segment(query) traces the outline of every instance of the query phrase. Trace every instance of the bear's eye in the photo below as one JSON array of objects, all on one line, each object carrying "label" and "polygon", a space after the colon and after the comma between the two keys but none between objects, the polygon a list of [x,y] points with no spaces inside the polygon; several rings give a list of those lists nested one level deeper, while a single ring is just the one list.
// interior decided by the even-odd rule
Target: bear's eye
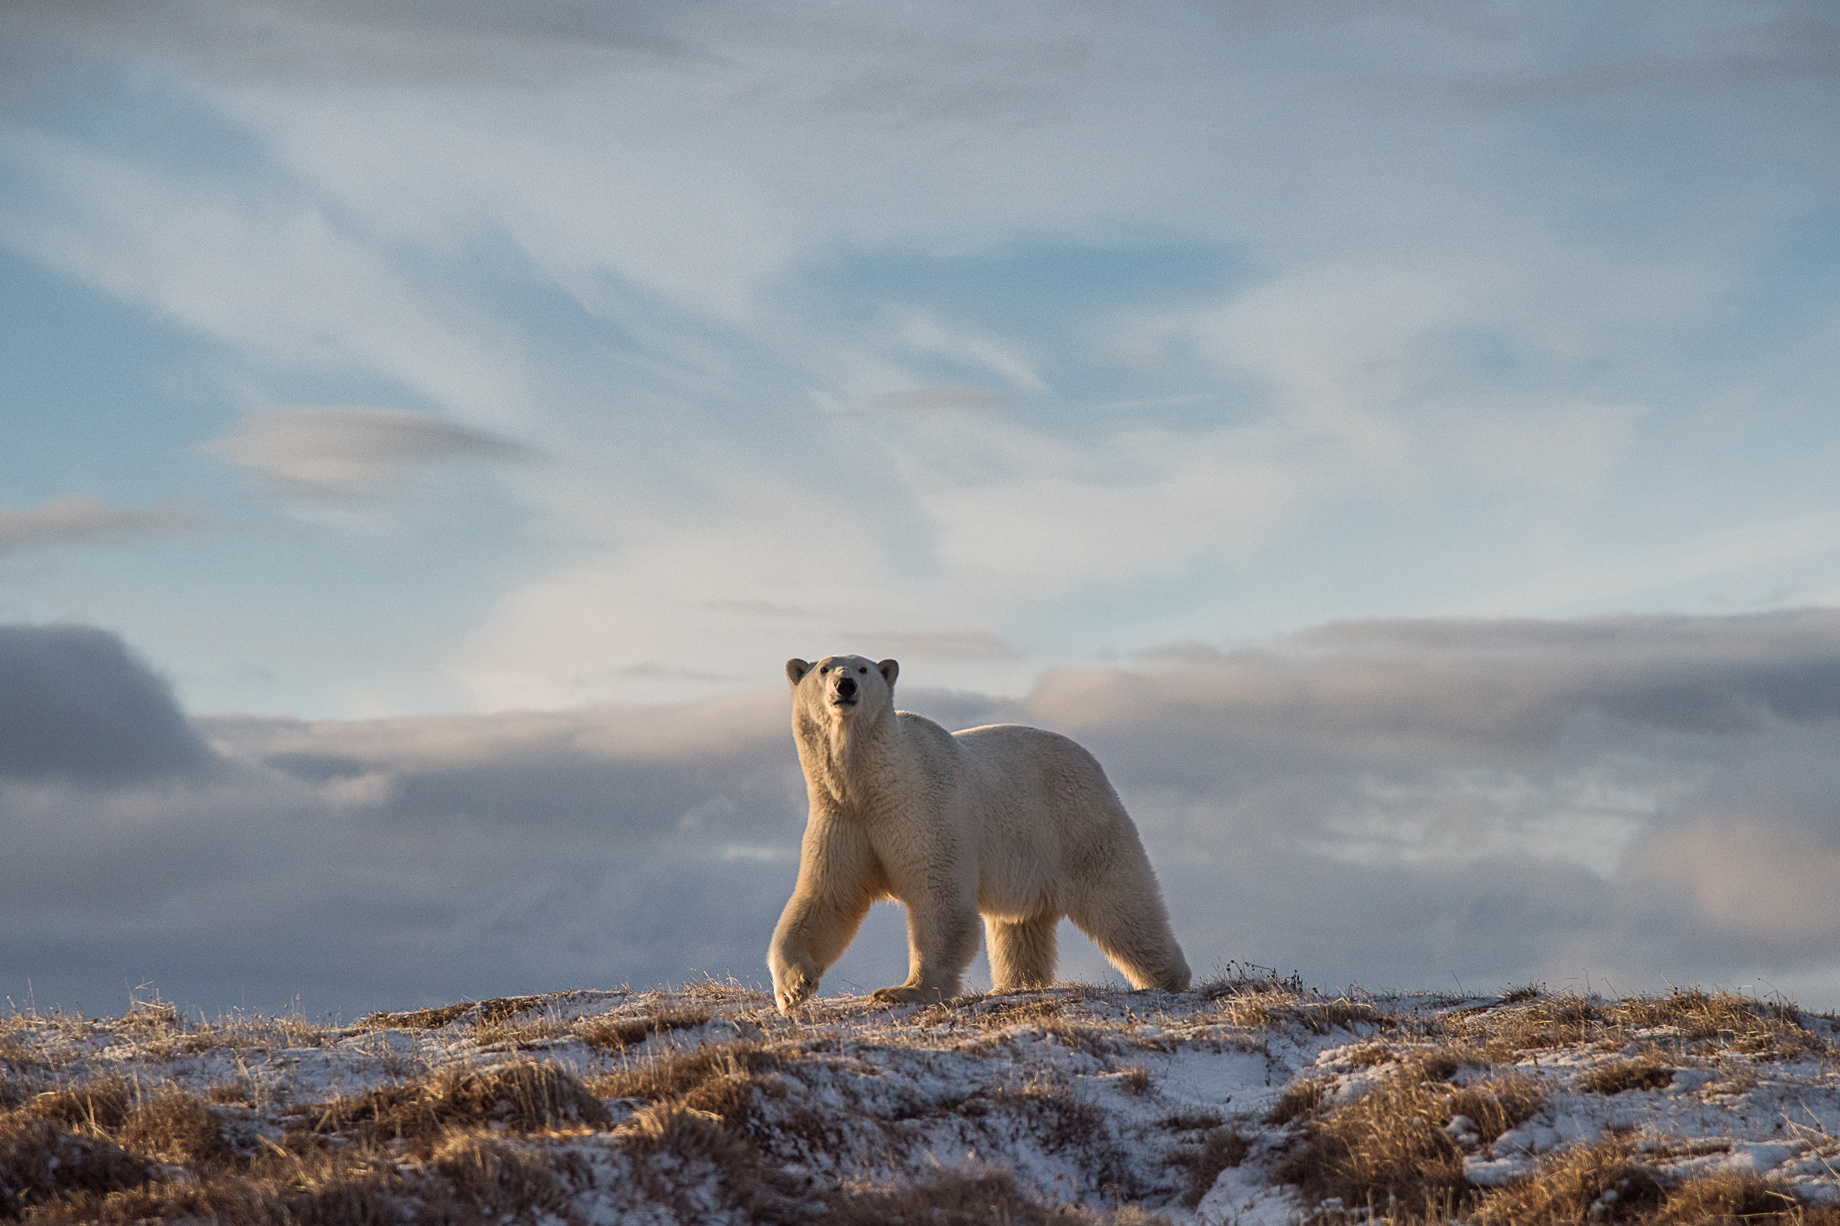
[{"label": "bear's eye", "polygon": [[857,670],[859,674],[866,674],[868,671],[866,667],[859,666],[858,670]]},{"label": "bear's eye", "polygon": [[822,676],[828,673],[828,666],[823,666],[818,670]]}]

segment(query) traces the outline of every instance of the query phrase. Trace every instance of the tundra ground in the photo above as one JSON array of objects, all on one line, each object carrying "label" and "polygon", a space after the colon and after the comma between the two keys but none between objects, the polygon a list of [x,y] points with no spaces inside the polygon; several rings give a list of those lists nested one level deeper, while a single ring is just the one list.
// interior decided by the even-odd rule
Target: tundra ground
[{"label": "tundra ground", "polygon": [[1695,991],[1617,1001],[1524,988],[1498,997],[1320,995],[1277,979],[1234,975],[1180,995],[1074,986],[931,1005],[882,1006],[860,997],[824,997],[784,1019],[763,990],[728,981],[649,991],[580,991],[472,1002],[335,1024],[272,1016],[191,1017],[156,1000],[109,1019],[26,1012],[0,1017],[0,1218],[37,1222],[1074,1223],[1783,1222],[1840,1224],[1840,1084],[1834,1020],[1743,996]]}]

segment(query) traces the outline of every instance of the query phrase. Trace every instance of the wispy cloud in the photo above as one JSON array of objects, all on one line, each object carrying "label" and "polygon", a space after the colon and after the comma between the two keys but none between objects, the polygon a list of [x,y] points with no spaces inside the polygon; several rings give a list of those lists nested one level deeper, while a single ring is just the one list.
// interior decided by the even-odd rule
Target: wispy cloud
[{"label": "wispy cloud", "polygon": [[0,554],[26,549],[70,544],[113,545],[144,536],[165,536],[203,530],[209,521],[193,510],[173,504],[134,508],[113,508],[88,495],[72,494],[29,508],[0,508]]},{"label": "wispy cloud", "polygon": [[[505,462],[511,437],[545,446],[542,472],[500,472],[486,534],[504,564],[471,567],[453,591],[373,603],[432,623],[452,678],[478,705],[679,698],[694,672],[713,693],[796,649],[760,606],[812,609],[811,638],[875,627],[1000,634],[1015,656],[940,662],[1013,697],[1050,665],[1116,657],[1158,641],[1272,631],[1334,616],[1721,605],[1721,589],[1774,524],[1810,525],[1770,549],[1755,591],[1832,592],[1840,554],[1821,545],[1831,482],[1804,463],[1833,441],[1828,250],[1814,235],[1836,196],[1830,13],[1796,0],[1732,10],[1690,3],[1670,21],[1576,5],[1483,21],[1444,1],[1381,9],[943,4],[901,19],[856,3],[762,14],[727,2],[637,12],[558,0],[509,21],[477,4],[178,1],[155,22],[129,4],[23,6],[28,107],[0,105],[0,243],[197,345],[178,365],[227,404],[405,404],[474,437],[420,435],[412,456],[323,418],[317,444],[260,417],[214,447],[325,524],[382,512],[359,501],[441,464]],[[818,547],[849,561],[816,575]]]},{"label": "wispy cloud", "polygon": [[978,410],[999,408],[1011,402],[1008,396],[965,385],[941,385],[880,393],[870,397],[866,403],[871,410],[895,412],[924,412],[954,410]]},{"label": "wispy cloud", "polygon": [[278,493],[321,498],[355,498],[392,491],[412,470],[462,462],[523,463],[540,454],[522,443],[425,415],[399,410],[352,407],[300,407],[253,414],[237,433],[202,445],[204,449],[253,472]]},{"label": "wispy cloud", "polygon": [[1015,646],[998,634],[975,630],[940,630],[936,631],[882,631],[848,636],[849,641],[870,645],[873,655],[958,660],[1007,660],[1017,658],[1020,654]]}]

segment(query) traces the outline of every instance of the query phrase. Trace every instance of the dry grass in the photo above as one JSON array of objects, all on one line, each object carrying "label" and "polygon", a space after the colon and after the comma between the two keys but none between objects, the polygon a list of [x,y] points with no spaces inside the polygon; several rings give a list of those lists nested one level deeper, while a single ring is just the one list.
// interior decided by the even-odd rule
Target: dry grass
[{"label": "dry grass", "polygon": [[[576,1198],[612,1169],[660,1220],[859,1223],[1152,1221],[1144,1213],[1057,1204],[990,1169],[903,1168],[944,1135],[1044,1150],[1112,1203],[1157,1195],[1193,1208],[1228,1168],[1274,1160],[1322,1223],[1360,1220],[1514,1226],[1609,1222],[1656,1226],[1748,1222],[1840,1226],[1840,1210],[1794,1204],[1786,1189],[1734,1175],[1669,1185],[1654,1167],[1701,1151],[1637,1150],[1629,1137],[1551,1154],[1529,1179],[1484,1190],[1463,1179],[1463,1156],[1527,1120],[1542,1106],[1544,1083],[1515,1073],[1486,1077],[1490,1064],[1563,1045],[1590,1066],[1577,1083],[1600,1094],[1665,1087],[1675,1067],[1721,1065],[1729,1075],[1693,1097],[1743,1090],[1770,1059],[1829,1052],[1824,1029],[1790,1007],[1704,991],[1617,1002],[1517,988],[1495,1005],[1430,1014],[1388,1013],[1358,995],[1329,1000],[1271,975],[1208,984],[1206,1005],[1159,1003],[1152,1019],[1120,991],[1096,988],[970,998],[881,1020],[885,1005],[829,1001],[839,1033],[814,1014],[791,1027],[758,989],[718,980],[630,1003],[616,1015],[566,1021],[585,996],[504,998],[364,1019],[364,1028],[447,1029],[418,1043],[456,1051],[575,1038],[622,1057],[586,1081],[529,1059],[497,1068],[453,1066],[279,1117],[287,1083],[242,1053],[346,1044],[369,1083],[411,1067],[381,1041],[298,1019],[192,1020],[161,1001],[140,1002],[122,1019],[0,1017],[0,1218],[50,1222],[410,1223],[574,1220]],[[1140,1048],[1259,1043],[1212,1027],[1279,1029],[1311,1047],[1348,1045],[1285,1090],[1268,1117],[1290,1140],[1273,1156],[1258,1127],[1201,1109],[1158,1115],[1160,1075]],[[1015,1066],[940,1101],[892,1083],[865,1093],[863,1115],[842,1118],[826,1095],[883,1063],[876,1045],[910,1048],[955,1067],[969,1057]],[[1165,1166],[1146,1164],[1110,1090],[1089,1101],[1041,1054],[1040,1038],[1098,1056],[1111,1085],[1141,1099]],[[707,1032],[634,1053],[635,1043],[707,1025],[719,1015],[751,1038],[715,1043]],[[230,1060],[160,1071],[158,1060],[232,1047]],[[638,1109],[610,1134],[584,1135],[611,1122],[601,1098],[623,1098]],[[1372,1088],[1345,1102],[1330,1093],[1350,1068]],[[225,1077],[198,1096],[164,1084],[167,1077]],[[279,1146],[258,1140],[251,1122],[264,1119],[289,1129]],[[96,1068],[142,1067],[135,1080],[93,1075]]]},{"label": "dry grass", "polygon": [[1826,1054],[1832,1050],[1829,1041],[1809,1030],[1794,1005],[1763,1002],[1742,995],[1681,988],[1664,997],[1642,997],[1606,1002],[1573,994],[1522,998],[1524,1002],[1446,1015],[1441,1026],[1445,1033],[1474,1043],[1499,1060],[1530,1051],[1594,1043],[1610,1051],[1638,1043],[1672,1042],[1683,1053],[1733,1049],[1767,1059],[1791,1058],[1805,1054]]},{"label": "dry grass", "polygon": [[1292,1082],[1282,1093],[1266,1116],[1266,1123],[1277,1126],[1286,1125],[1300,1118],[1306,1118],[1314,1114],[1322,1103],[1332,1085],[1330,1079],[1316,1078],[1301,1078]]},{"label": "dry grass", "polygon": [[70,1127],[105,1132],[119,1128],[126,1121],[135,1097],[134,1090],[126,1078],[118,1075],[94,1079],[64,1088],[35,1095],[27,1104],[27,1110],[38,1117],[58,1121]]},{"label": "dry grass", "polygon": [[101,1194],[144,1184],[152,1174],[150,1163],[143,1157],[128,1152],[105,1136],[74,1134],[59,1121],[16,1111],[0,1117],[0,1218],[20,1218],[33,1209],[70,1195]]},{"label": "dry grass", "polygon": [[937,1025],[949,1022],[961,1022],[985,1029],[1004,1029],[1016,1026],[1045,1024],[1061,1013],[1066,1002],[1052,998],[992,1004],[987,1007],[966,1009],[944,1004],[935,1004],[927,1007],[915,1020],[917,1025]]},{"label": "dry grass", "polygon": [[1632,1029],[1669,1031],[1693,1045],[1727,1047],[1765,1058],[1791,1058],[1805,1054],[1829,1054],[1833,1044],[1812,1032],[1804,1023],[1800,1010],[1793,1003],[1761,1001],[1732,993],[1708,993],[1699,989],[1677,989],[1664,998],[1635,998],[1619,1001],[1605,1008],[1606,1019],[1613,1024]]},{"label": "dry grass", "polygon": [[185,1031],[185,1018],[175,1005],[155,997],[147,1000],[133,1000],[128,1011],[121,1020],[125,1028],[149,1034],[162,1035]]},{"label": "dry grass", "polygon": [[13,1105],[4,1097],[7,1086],[40,1069],[43,1065],[37,1054],[23,1042],[11,1035],[0,1035],[0,1106]]},{"label": "dry grass", "polygon": [[1653,1172],[1635,1159],[1634,1141],[1626,1136],[1612,1136],[1595,1145],[1571,1147],[1545,1160],[1532,1178],[1490,1191],[1482,1198],[1474,1217],[1479,1226],[1544,1226],[1590,1220],[1616,1222],[1653,1220],[1666,1194]]},{"label": "dry grass", "polygon": [[1384,1011],[1369,1002],[1348,997],[1322,998],[1263,983],[1251,983],[1227,992],[1206,984],[1199,991],[1214,1002],[1208,1019],[1248,1030],[1296,1029],[1319,1035],[1366,1026],[1389,1030],[1400,1028],[1406,1020]]},{"label": "dry grass", "polygon": [[332,1100],[308,1112],[309,1130],[318,1136],[337,1136],[370,1144],[402,1140],[424,1150],[454,1126],[497,1126],[516,1131],[589,1127],[606,1124],[610,1119],[600,1099],[572,1075],[553,1063],[520,1062],[486,1071],[450,1067],[399,1085],[378,1088],[362,1095]]},{"label": "dry grass", "polygon": [[536,996],[490,998],[481,1002],[465,1001],[441,1007],[403,1012],[378,1012],[360,1019],[359,1026],[375,1028],[418,1029],[438,1029],[468,1015],[477,1023],[490,1024],[502,1022],[519,1013],[543,1006],[544,998]]},{"label": "dry grass", "polygon": [[1362,1045],[1347,1054],[1347,1060],[1354,1067],[1370,1067],[1381,1064],[1394,1062],[1400,1058],[1398,1052],[1386,1043],[1376,1042]]},{"label": "dry grass", "polygon": [[208,1101],[219,1104],[253,1106],[257,1101],[256,1091],[252,1083],[244,1079],[238,1079],[219,1083],[210,1087],[206,1092],[205,1096]]},{"label": "dry grass", "polygon": [[846,1188],[826,1198],[828,1211],[822,1219],[829,1226],[890,1226],[895,1223],[925,1224],[929,1226],[987,1226],[996,1222],[1015,1226],[1101,1226],[1104,1222],[1123,1226],[1147,1226],[1164,1220],[1128,1207],[1104,1215],[1078,1206],[1045,1203],[1023,1194],[1008,1171],[942,1171],[924,1180],[891,1188]]},{"label": "dry grass", "polygon": [[[138,1097],[117,1077],[46,1093],[0,1118],[0,1219],[119,1224],[176,1221],[341,1226],[350,1223],[450,1223],[499,1222],[506,1213],[562,1212],[573,1194],[555,1164],[577,1161],[521,1146],[492,1130],[527,1131],[608,1123],[603,1105],[555,1065],[521,1064],[490,1070],[444,1070],[406,1084],[324,1104],[287,1144],[240,1157],[224,1138],[221,1118],[203,1097],[167,1087]],[[428,1159],[426,1166],[406,1174],[398,1158],[416,1151]]]},{"label": "dry grass", "polygon": [[1200,1148],[1189,1163],[1188,1185],[1181,1202],[1188,1208],[1194,1208],[1214,1185],[1223,1170],[1240,1166],[1251,1152],[1251,1142],[1237,1128],[1217,1127],[1207,1133]]},{"label": "dry grass", "polygon": [[1400,1203],[1414,1212],[1424,1211],[1466,1189],[1460,1151],[1442,1128],[1450,1117],[1445,1111],[1443,1089],[1404,1075],[1392,1075],[1350,1103],[1310,1121],[1301,1144],[1281,1160],[1277,1177],[1298,1186],[1309,1199],[1319,1202],[1334,1196],[1347,1206]]},{"label": "dry grass", "polygon": [[434,1151],[428,1168],[440,1178],[424,1185],[424,1201],[417,1216],[423,1221],[449,1223],[495,1223],[507,1220],[539,1219],[544,1215],[569,1218],[575,1190],[570,1176],[586,1181],[587,1164],[573,1155],[546,1154],[502,1138],[474,1133],[455,1133],[444,1138]]},{"label": "dry grass", "polygon": [[1580,1077],[1579,1084],[1584,1091],[1608,1095],[1613,1095],[1632,1090],[1647,1090],[1663,1088],[1672,1082],[1676,1070],[1651,1057],[1636,1059],[1614,1059],[1588,1071]]},{"label": "dry grass", "polygon": [[[299,1224],[400,1223],[410,1220],[447,1223],[497,1222],[506,1214],[565,1210],[572,1194],[564,1176],[573,1159],[523,1147],[493,1129],[522,1132],[608,1123],[604,1106],[557,1066],[525,1063],[485,1071],[454,1069],[322,1106],[287,1145],[240,1157],[224,1139],[221,1119],[204,1098],[169,1087],[135,1098],[120,1079],[105,1079],[38,1096],[25,1107],[0,1116],[0,1218],[120,1224],[169,1221]],[[406,1175],[398,1157],[422,1153],[427,1166]]]},{"label": "dry grass", "polygon": [[771,992],[756,986],[745,983],[730,976],[719,980],[710,975],[701,981],[682,984],[682,994],[729,1011],[752,1010],[777,1011]]},{"label": "dry grass", "polygon": [[707,1009],[659,1008],[643,1016],[629,1017],[602,1016],[577,1024],[574,1030],[576,1036],[591,1046],[623,1053],[628,1046],[643,1042],[650,1037],[705,1026],[713,1016]]},{"label": "dry grass", "polygon": [[190,1167],[217,1165],[231,1158],[231,1151],[222,1134],[222,1118],[208,1107],[201,1097],[176,1089],[168,1088],[146,1099],[128,1114],[120,1129],[119,1138],[124,1147],[156,1158],[163,1162]]},{"label": "dry grass", "polygon": [[817,1221],[825,1207],[811,1198],[804,1185],[764,1158],[753,1143],[718,1117],[677,1102],[646,1106],[617,1128],[614,1134],[635,1160],[635,1179],[651,1200],[675,1208],[678,1221],[697,1221],[710,1216],[706,1192],[692,1203],[677,1173],[705,1169],[718,1176],[718,1199],[725,1205],[741,1210],[749,1221],[763,1223]]},{"label": "dry grass", "polygon": [[1162,1127],[1175,1131],[1184,1131],[1209,1130],[1220,1126],[1226,1121],[1218,1112],[1210,1110],[1185,1110],[1164,1117],[1160,1122]]},{"label": "dry grass", "polygon": [[1529,1051],[1537,1051],[1585,1042],[1601,1036],[1605,1030],[1603,1016],[1597,1005],[1585,997],[1570,994],[1536,998],[1522,1005],[1463,1011],[1443,1018],[1444,1032],[1481,1047],[1495,1058],[1505,1058]]},{"label": "dry grass", "polygon": [[107,1226],[148,1226],[152,1223],[234,1223],[240,1226],[395,1226],[410,1220],[411,1195],[398,1176],[355,1155],[281,1155],[264,1156],[243,1170],[169,1182],[155,1181],[111,1191],[77,1190],[29,1210],[28,1222],[103,1224]]},{"label": "dry grass", "polygon": [[734,1076],[743,1077],[776,1067],[780,1059],[757,1041],[743,1041],[671,1051],[622,1066],[590,1078],[586,1084],[589,1091],[600,1098],[635,1098],[655,1102],[679,1099],[714,1079]]},{"label": "dry grass", "polygon": [[[993,1089],[983,1097],[989,1104],[1014,1111],[1026,1121],[1032,1134],[1049,1151],[1089,1145],[1106,1134],[1106,1118],[1103,1112],[1060,1079],[1038,1078],[1018,1086]],[[959,1104],[960,1114],[974,1114],[980,1099],[974,1098]]]},{"label": "dry grass", "polygon": [[1451,1119],[1460,1116],[1466,1117],[1475,1125],[1478,1137],[1484,1143],[1492,1143],[1505,1133],[1534,1116],[1545,1102],[1545,1092],[1535,1079],[1511,1072],[1453,1089],[1448,1093],[1443,1107]]},{"label": "dry grass", "polygon": [[1325,1083],[1299,1093],[1289,1119],[1272,1121],[1307,1120],[1301,1139],[1281,1161],[1277,1177],[1299,1187],[1310,1200],[1338,1198],[1344,1206],[1396,1206],[1409,1213],[1429,1215],[1447,1211],[1470,1195],[1460,1149],[1445,1128],[1457,1115],[1469,1118],[1482,1142],[1491,1141],[1533,1115],[1545,1099],[1532,1079],[1509,1074],[1459,1088],[1444,1081],[1464,1063],[1451,1053],[1427,1053],[1403,1063],[1359,1097],[1322,1112]]},{"label": "dry grass", "polygon": [[1125,1046],[1159,1046],[1155,1041],[1135,1038],[1121,1027],[1083,1022],[1066,1016],[1069,1007],[1088,999],[1116,997],[1117,991],[1081,985],[1058,997],[1012,1000],[977,993],[928,1006],[913,1018],[915,1028],[962,1027],[978,1035],[1025,1029],[1039,1030],[1044,1038],[1104,1059]]},{"label": "dry grass", "polygon": [[1127,1037],[1116,1029],[1101,1025],[1085,1024],[1063,1019],[1052,1019],[1042,1027],[1045,1038],[1069,1048],[1106,1060],[1121,1049],[1163,1049],[1167,1044],[1157,1040],[1140,1037]]},{"label": "dry grass", "polygon": [[1753,1175],[1719,1175],[1690,1180],[1668,1194],[1658,1212],[1649,1220],[1657,1226],[1762,1226],[1833,1226],[1840,1221],[1840,1206],[1804,1207],[1791,1195]]},{"label": "dry grass", "polygon": [[1670,1190],[1650,1167],[1637,1160],[1634,1141],[1627,1135],[1614,1135],[1595,1145],[1574,1147],[1547,1158],[1533,1177],[1486,1193],[1475,1207],[1472,1220],[1479,1226],[1558,1226],[1576,1222],[1629,1223],[1638,1226],[1736,1226],[1740,1223],[1779,1226],[1837,1226],[1840,1222],[1840,1206],[1805,1206],[1790,1193],[1753,1175],[1724,1174],[1690,1179]]},{"label": "dry grass", "polygon": [[1301,997],[1306,990],[1300,973],[1296,972],[1287,977],[1280,976],[1276,968],[1230,960],[1223,966],[1217,967],[1214,975],[1194,986],[1195,993],[1209,999],[1247,993],[1257,994],[1274,992],[1294,997]]}]

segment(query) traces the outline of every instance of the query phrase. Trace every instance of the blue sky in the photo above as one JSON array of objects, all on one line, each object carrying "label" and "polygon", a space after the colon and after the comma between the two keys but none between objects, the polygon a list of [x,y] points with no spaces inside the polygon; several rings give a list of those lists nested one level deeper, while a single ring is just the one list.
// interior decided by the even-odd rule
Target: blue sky
[{"label": "blue sky", "polygon": [[[1505,687],[1574,668],[1690,667],[1670,644],[1705,633],[1722,661],[1775,660],[1732,692],[1771,694],[1796,670],[1823,677],[1840,627],[1782,637],[1776,628],[1840,600],[1840,21],[1825,4],[1224,4],[654,5],[169,0],[161,5],[19,1],[0,21],[0,624],[99,628],[160,679],[239,783],[90,785],[0,769],[0,815],[13,829],[249,812],[393,825],[432,736],[511,762],[544,718],[610,721],[583,755],[648,754],[621,712],[779,711],[781,661],[842,651],[900,658],[904,689],[946,720],[1004,716],[1099,729],[1128,758],[1178,709],[1265,710],[1256,661],[1347,696],[1382,656],[1384,691],[1495,660]],[[1372,727],[1309,731],[1296,782],[1272,794],[1270,880],[1377,873],[1349,895],[1407,905],[1437,872],[1565,872],[1599,927],[1466,956],[1467,974],[1526,977],[1575,963],[1704,977],[1775,973],[1840,1000],[1840,970],[1812,952],[1840,916],[1760,917],[1706,893],[1692,944],[1632,955],[1666,909],[1621,913],[1603,899],[1722,860],[1721,823],[1758,830],[1759,864],[1809,864],[1797,840],[1840,849],[1840,818],[1813,801],[1833,720],[1759,697],[1755,722],[1693,746],[1587,688],[1539,699],[1565,714],[1467,753],[1403,749],[1363,774]],[[1167,857],[1177,917],[1245,927],[1202,904],[1257,798],[1230,780],[1163,792],[1147,757],[1119,785]],[[797,827],[797,789],[736,783],[777,816],[726,860],[679,847],[682,891],[760,900],[703,961],[749,968]],[[132,937],[184,891],[177,883],[109,935],[49,921],[17,964],[67,965],[82,991],[163,965]],[[580,848],[560,834],[553,863],[449,931],[478,933],[529,906],[636,915],[614,876],[577,881]],[[1420,976],[1406,943],[1356,958],[1318,931],[1213,953]],[[396,746],[368,766],[295,776],[297,738]],[[1265,775],[1291,748],[1180,735],[1184,750]],[[1082,677],[1137,678],[1144,704],[1058,705]],[[686,964],[665,928],[619,964],[638,977]],[[1481,700],[1428,682],[1419,707],[1448,732]],[[1491,628],[1533,618],[1554,638],[1496,659]],[[1739,784],[1788,761],[1785,799],[1738,804]],[[425,994],[511,990],[505,980],[429,979]],[[750,764],[762,723],[709,751]],[[1578,646],[1614,623],[1627,659]],[[305,915],[351,885],[330,866]],[[364,861],[329,832],[316,864]]]},{"label": "blue sky", "polygon": [[[1045,670],[1190,641],[1231,644],[1340,617],[1735,611],[1829,603],[1840,589],[1833,402],[1840,255],[1834,24],[1820,6],[1314,6],[1291,14],[1213,5],[939,7],[898,19],[849,6],[541,6],[515,21],[487,7],[272,5],[253,12],[182,2],[156,20],[132,6],[16,6],[0,132],[0,292],[9,448],[0,505],[24,514],[81,494],[116,514],[163,513],[112,531],[9,529],[0,593],[8,617],[107,625],[159,662],[191,709],[339,716],[663,700],[756,684],[793,648],[903,654],[947,684],[1020,694]],[[378,442],[351,410],[392,413],[482,441],[481,448]],[[227,449],[271,415],[328,412],[317,444],[282,431]],[[317,455],[345,475],[300,480]]]}]

